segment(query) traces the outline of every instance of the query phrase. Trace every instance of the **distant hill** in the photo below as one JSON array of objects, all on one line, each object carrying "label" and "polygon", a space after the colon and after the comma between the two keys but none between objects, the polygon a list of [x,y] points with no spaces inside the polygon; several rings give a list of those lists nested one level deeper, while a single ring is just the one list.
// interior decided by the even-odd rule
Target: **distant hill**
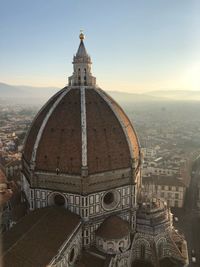
[{"label": "distant hill", "polygon": [[13,85],[9,85],[4,83],[0,83],[0,97],[31,97],[29,96],[37,97],[44,97],[49,96],[55,93],[58,89],[59,88],[47,87],[36,87],[20,85],[17,86]]},{"label": "distant hill", "polygon": [[151,102],[164,101],[167,99],[157,96],[153,96],[145,94],[130,93],[114,91],[107,91],[108,94],[115,100],[120,103],[121,102],[126,103],[141,102]]},{"label": "distant hill", "polygon": [[150,96],[166,98],[170,100],[170,99],[173,100],[196,101],[200,101],[200,91],[181,90],[159,90],[157,91],[152,91],[145,94],[148,94]]},{"label": "distant hill", "polygon": [[[170,90],[160,90],[158,91],[152,91],[145,93],[130,93],[114,91],[107,91],[108,94],[115,99],[118,103],[125,103],[130,104],[128,103],[152,102],[175,101],[180,100],[184,101],[189,100],[191,101],[196,100],[200,101],[200,92],[196,91]],[[35,104],[42,104],[46,101],[61,88],[49,87],[38,87],[26,86],[22,85],[16,86],[3,83],[0,83],[0,102],[5,99],[5,100],[18,103]]]},{"label": "distant hill", "polygon": [[0,100],[4,99],[11,102],[15,101],[17,103],[23,103],[27,102],[27,104],[36,103],[40,104],[44,102],[59,90],[58,88],[48,87],[41,87],[23,86],[25,85],[19,86],[9,85],[4,83],[0,83]]},{"label": "distant hill", "polygon": [[0,97],[15,97],[19,95],[20,93],[20,95],[24,93],[23,92],[20,88],[15,87],[17,86],[12,86],[4,83],[0,83]]}]

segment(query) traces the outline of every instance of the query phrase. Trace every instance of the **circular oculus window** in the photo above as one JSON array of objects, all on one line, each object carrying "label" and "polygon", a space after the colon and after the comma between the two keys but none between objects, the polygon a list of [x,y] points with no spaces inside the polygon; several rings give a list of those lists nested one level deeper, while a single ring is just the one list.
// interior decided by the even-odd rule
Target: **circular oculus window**
[{"label": "circular oculus window", "polygon": [[118,205],[120,200],[120,196],[118,191],[110,191],[106,193],[105,193],[102,200],[102,204],[104,209],[106,210],[110,210],[114,209]]}]

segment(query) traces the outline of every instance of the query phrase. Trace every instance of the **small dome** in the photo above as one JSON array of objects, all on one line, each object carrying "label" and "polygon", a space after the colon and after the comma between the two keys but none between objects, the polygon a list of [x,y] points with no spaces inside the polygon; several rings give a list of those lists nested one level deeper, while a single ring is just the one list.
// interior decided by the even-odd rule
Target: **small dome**
[{"label": "small dome", "polygon": [[108,240],[115,239],[121,239],[129,235],[130,233],[129,225],[127,221],[125,221],[119,217],[117,216],[110,216],[103,222],[97,230],[96,232],[96,236],[98,236]]}]

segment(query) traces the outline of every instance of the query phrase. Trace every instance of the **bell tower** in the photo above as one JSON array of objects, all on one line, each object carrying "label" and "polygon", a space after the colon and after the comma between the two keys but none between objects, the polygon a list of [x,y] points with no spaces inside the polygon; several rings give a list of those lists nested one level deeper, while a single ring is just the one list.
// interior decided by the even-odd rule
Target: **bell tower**
[{"label": "bell tower", "polygon": [[72,76],[68,78],[69,84],[69,86],[95,86],[96,84],[96,78],[92,76],[91,69],[91,63],[92,65],[91,59],[86,50],[83,40],[85,39],[85,35],[81,32],[79,36],[80,40],[80,44],[77,52],[73,59],[73,69],[74,71]]}]

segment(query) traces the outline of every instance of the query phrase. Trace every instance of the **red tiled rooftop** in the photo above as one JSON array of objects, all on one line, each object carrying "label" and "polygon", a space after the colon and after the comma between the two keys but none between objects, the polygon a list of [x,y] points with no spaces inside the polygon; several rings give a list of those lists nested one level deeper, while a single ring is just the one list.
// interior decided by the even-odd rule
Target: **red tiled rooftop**
[{"label": "red tiled rooftop", "polygon": [[[100,89],[85,89],[86,103],[87,145],[88,169],[89,174],[91,174],[131,167],[131,163],[133,156],[135,163],[139,162],[139,146],[137,136],[128,118],[116,102]],[[74,174],[81,174],[82,156],[81,123],[81,113],[80,92],[80,88],[72,88],[67,94],[63,96],[61,100],[49,118],[44,128],[39,144],[36,155],[36,170],[54,172],[58,168],[61,173]],[[37,115],[31,127],[25,143],[23,156],[27,163],[30,163],[31,157],[36,139],[40,128],[48,112],[61,94],[67,87],[51,98],[47,104]],[[127,134],[125,134],[120,121],[125,125]],[[109,101],[112,105],[112,109],[108,103]]]}]

